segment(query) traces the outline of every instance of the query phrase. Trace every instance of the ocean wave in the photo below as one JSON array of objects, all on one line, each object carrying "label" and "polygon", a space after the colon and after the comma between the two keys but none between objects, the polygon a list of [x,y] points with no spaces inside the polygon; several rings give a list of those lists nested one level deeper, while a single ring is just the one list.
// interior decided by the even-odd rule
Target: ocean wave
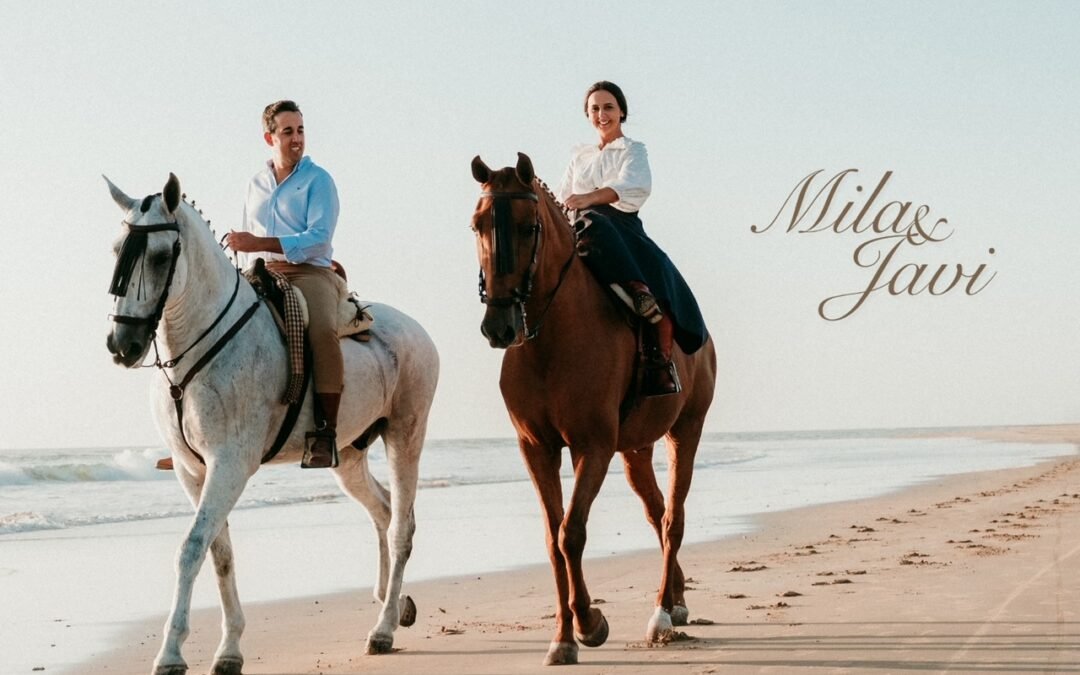
[{"label": "ocean wave", "polygon": [[0,516],[0,534],[7,534],[32,531],[45,530],[63,529],[65,525],[55,521],[47,516],[34,512],[19,512]]},{"label": "ocean wave", "polygon": [[[85,515],[87,514],[52,514],[29,511],[0,515],[0,535],[49,530],[56,530],[87,526],[124,523],[179,517],[189,517],[193,515],[193,511],[190,507],[168,508],[156,511],[125,512]],[[340,493],[326,493],[322,494],[256,498],[243,500],[234,509],[243,510],[280,506],[337,502],[345,497]]]},{"label": "ocean wave", "polygon": [[169,473],[156,470],[155,464],[162,451],[154,447],[143,450],[123,450],[99,461],[84,459],[69,462],[57,461],[45,454],[25,462],[0,462],[0,486],[27,485],[39,482],[100,482],[161,480],[172,478]]},{"label": "ocean wave", "polygon": [[16,465],[8,462],[0,462],[0,486],[23,485],[33,482],[33,479],[24,472],[23,469]]}]

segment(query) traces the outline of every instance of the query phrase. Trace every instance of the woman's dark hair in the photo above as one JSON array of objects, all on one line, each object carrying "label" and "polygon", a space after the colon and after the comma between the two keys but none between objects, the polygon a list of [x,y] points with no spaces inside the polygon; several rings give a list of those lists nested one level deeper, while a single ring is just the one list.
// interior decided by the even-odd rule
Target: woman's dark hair
[{"label": "woman's dark hair", "polygon": [[611,94],[616,100],[622,112],[620,119],[620,123],[626,121],[628,110],[626,99],[620,87],[612,82],[606,81],[598,81],[589,87],[585,95],[584,110],[587,117],[588,115],[588,102],[589,96],[597,91],[605,91]]}]

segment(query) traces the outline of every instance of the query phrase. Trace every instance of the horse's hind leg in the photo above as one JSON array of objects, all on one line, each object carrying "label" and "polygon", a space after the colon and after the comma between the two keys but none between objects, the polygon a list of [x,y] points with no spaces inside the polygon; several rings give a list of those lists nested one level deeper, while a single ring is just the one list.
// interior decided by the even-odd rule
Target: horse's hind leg
[{"label": "horse's hind leg", "polygon": [[[662,550],[664,545],[663,520],[665,510],[664,497],[658,485],[652,462],[654,446],[650,445],[637,450],[623,453],[624,470],[629,484],[642,501],[647,520],[655,530]],[[672,579],[673,585],[673,606],[669,609],[673,625],[686,625],[688,618],[688,611],[685,604],[685,584],[683,572],[675,559]]]},{"label": "horse's hind leg", "polygon": [[657,606],[654,614],[647,627],[646,640],[655,641],[671,630],[673,623],[671,615],[675,601],[675,581],[678,568],[676,558],[683,539],[685,523],[685,513],[684,504],[690,488],[696,453],[701,432],[701,425],[699,419],[696,425],[683,425],[682,429],[673,429],[667,436],[669,468],[669,495],[666,510],[663,519],[662,536],[663,563],[661,580],[656,602]]},{"label": "horse's hind leg", "polygon": [[181,474],[181,482],[197,504],[192,524],[179,549],[177,560],[177,580],[172,609],[164,627],[165,634],[162,646],[155,660],[155,675],[178,675],[186,672],[187,666],[181,654],[181,648],[189,633],[189,614],[194,581],[211,545],[215,546],[215,566],[229,568],[228,576],[219,580],[219,587],[222,591],[225,635],[218,652],[220,658],[214,665],[214,673],[239,673],[242,662],[238,646],[239,636],[243,629],[243,617],[239,610],[239,604],[232,567],[231,544],[227,533],[224,529],[227,516],[242,492],[249,474],[239,467],[227,467],[218,465],[210,470],[200,490],[200,479],[190,474]]},{"label": "horse's hind leg", "polygon": [[342,452],[340,466],[333,471],[341,490],[364,507],[368,513],[377,537],[379,550],[377,580],[373,588],[373,595],[381,604],[385,598],[389,572],[389,548],[387,538],[387,533],[391,518],[390,493],[370,474],[367,457],[368,449],[356,451],[350,448]]},{"label": "horse's hind leg", "polygon": [[366,650],[368,654],[387,653],[393,648],[393,632],[402,617],[402,599],[399,595],[402,587],[405,566],[411,554],[415,529],[414,501],[416,496],[419,468],[419,461],[426,429],[426,412],[422,415],[391,419],[383,435],[387,453],[390,485],[391,517],[388,532],[390,551],[390,568],[381,611],[376,626],[369,632]]}]

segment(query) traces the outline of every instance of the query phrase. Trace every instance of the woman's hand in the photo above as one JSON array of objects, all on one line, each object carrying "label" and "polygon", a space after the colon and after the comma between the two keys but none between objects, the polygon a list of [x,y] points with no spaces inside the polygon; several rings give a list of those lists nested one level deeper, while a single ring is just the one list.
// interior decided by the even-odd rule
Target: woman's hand
[{"label": "woman's hand", "polygon": [[565,205],[568,208],[574,210],[582,210],[592,205],[588,195],[578,194],[573,194],[566,200]]},{"label": "woman's hand", "polygon": [[612,203],[618,201],[618,194],[611,188],[605,187],[586,194],[573,194],[566,200],[565,205],[568,209],[577,210],[581,210],[593,206]]}]

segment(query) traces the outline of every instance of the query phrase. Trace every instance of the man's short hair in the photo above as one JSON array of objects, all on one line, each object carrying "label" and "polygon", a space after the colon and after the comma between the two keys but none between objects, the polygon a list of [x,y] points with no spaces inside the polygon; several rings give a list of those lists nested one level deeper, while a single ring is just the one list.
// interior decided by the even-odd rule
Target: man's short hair
[{"label": "man's short hair", "polygon": [[264,109],[262,117],[263,128],[266,133],[275,133],[277,129],[275,118],[277,114],[284,112],[294,112],[303,115],[297,104],[291,100],[280,100],[270,104]]}]

